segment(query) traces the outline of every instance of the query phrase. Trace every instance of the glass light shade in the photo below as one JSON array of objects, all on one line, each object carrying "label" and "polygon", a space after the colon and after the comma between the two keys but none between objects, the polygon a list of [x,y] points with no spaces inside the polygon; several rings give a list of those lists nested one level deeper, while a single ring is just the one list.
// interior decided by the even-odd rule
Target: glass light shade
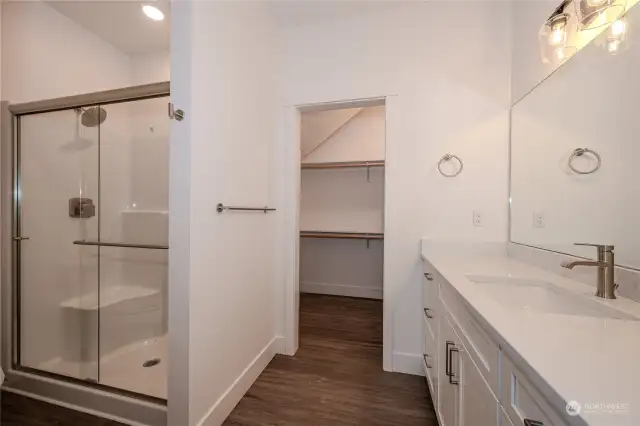
[{"label": "glass light shade", "polygon": [[616,20],[625,12],[626,4],[626,0],[575,0],[576,16],[578,23],[578,27],[580,31],[598,28],[611,23]]},{"label": "glass light shade", "polygon": [[569,31],[569,15],[565,13],[558,13],[547,20],[541,28],[539,32],[539,43],[541,51],[542,62],[556,65],[561,63],[577,52],[576,48],[571,46],[567,46],[567,35]]},{"label": "glass light shade", "polygon": [[625,50],[627,46],[627,35],[629,27],[628,23],[625,17],[621,17],[612,23],[610,27],[606,30],[605,48],[608,53],[615,55]]}]

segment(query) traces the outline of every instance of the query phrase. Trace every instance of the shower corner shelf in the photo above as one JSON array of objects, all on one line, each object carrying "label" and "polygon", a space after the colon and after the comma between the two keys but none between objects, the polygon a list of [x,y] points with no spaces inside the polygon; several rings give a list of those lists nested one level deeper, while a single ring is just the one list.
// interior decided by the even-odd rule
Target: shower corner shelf
[{"label": "shower corner shelf", "polygon": [[370,240],[384,240],[384,233],[379,233],[340,231],[300,231],[300,237],[305,238],[314,238],[337,239],[347,239]]}]

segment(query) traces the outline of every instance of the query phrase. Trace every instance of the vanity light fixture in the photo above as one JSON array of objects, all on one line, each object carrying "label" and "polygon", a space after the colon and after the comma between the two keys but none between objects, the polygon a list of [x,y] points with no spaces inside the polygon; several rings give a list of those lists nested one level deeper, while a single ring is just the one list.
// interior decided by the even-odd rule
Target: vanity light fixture
[{"label": "vanity light fixture", "polygon": [[567,23],[569,19],[568,15],[564,13],[552,16],[547,22],[546,25],[549,30],[548,43],[553,46],[560,46],[566,44],[567,34]]},{"label": "vanity light fixture", "polygon": [[161,10],[154,6],[150,5],[143,5],[142,8],[143,13],[149,18],[155,21],[160,21],[164,20],[164,14]]},{"label": "vanity light fixture", "polygon": [[543,63],[558,64],[564,61],[577,52],[577,49],[571,46],[567,46],[567,38],[569,30],[570,15],[564,11],[570,2],[570,0],[565,0],[553,13],[542,26],[539,32],[539,41]]},{"label": "vanity light fixture", "polygon": [[610,27],[610,31],[612,36],[615,37],[619,37],[623,36],[626,32],[627,28],[627,25],[626,18],[620,18],[613,22]]},{"label": "vanity light fixture", "polygon": [[578,26],[580,31],[598,28],[611,23],[620,17],[624,12],[626,8],[626,0],[575,0],[576,15],[578,22]]},{"label": "vanity light fixture", "polygon": [[619,53],[625,49],[626,45],[626,40],[628,28],[628,24],[625,17],[621,17],[612,23],[608,29],[606,33],[606,37],[605,46],[607,52],[614,55]]}]

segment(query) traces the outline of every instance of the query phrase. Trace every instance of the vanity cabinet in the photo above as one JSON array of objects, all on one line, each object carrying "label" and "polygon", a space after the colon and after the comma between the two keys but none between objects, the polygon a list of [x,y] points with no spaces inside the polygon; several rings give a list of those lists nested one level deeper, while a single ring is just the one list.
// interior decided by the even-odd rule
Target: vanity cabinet
[{"label": "vanity cabinet", "polygon": [[440,365],[439,377],[441,382],[438,408],[441,426],[484,425],[498,425],[499,403],[474,362],[447,315],[441,322],[442,347],[440,355],[444,360]]},{"label": "vanity cabinet", "polygon": [[507,354],[501,352],[499,343],[490,337],[485,325],[472,314],[469,307],[447,280],[429,263],[429,262],[423,261],[423,365],[440,426],[524,426],[526,418],[541,422],[545,426],[567,426]]}]

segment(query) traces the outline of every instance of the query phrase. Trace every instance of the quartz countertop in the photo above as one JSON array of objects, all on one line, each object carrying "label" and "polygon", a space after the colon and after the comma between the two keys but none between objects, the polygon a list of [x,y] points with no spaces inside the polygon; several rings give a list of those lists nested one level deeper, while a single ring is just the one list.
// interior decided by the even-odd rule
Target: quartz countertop
[{"label": "quartz countertop", "polygon": [[[517,355],[537,377],[530,377],[545,395],[544,388],[550,387],[555,395],[549,401],[561,411],[568,401],[577,401],[583,406],[579,417],[571,420],[583,420],[590,426],[640,426],[640,321],[623,320],[588,316],[547,313],[518,307],[520,302],[508,307],[494,299],[489,292],[468,279],[466,275],[485,275],[543,280],[583,297],[590,298],[640,319],[640,303],[626,299],[606,300],[594,297],[594,287],[561,276],[508,257],[503,245],[490,245],[476,246],[465,244],[440,243],[424,240],[421,255],[447,280],[486,323],[509,350]],[[504,285],[504,291],[509,293],[509,285]],[[514,291],[512,297],[517,298],[519,294]]]}]

